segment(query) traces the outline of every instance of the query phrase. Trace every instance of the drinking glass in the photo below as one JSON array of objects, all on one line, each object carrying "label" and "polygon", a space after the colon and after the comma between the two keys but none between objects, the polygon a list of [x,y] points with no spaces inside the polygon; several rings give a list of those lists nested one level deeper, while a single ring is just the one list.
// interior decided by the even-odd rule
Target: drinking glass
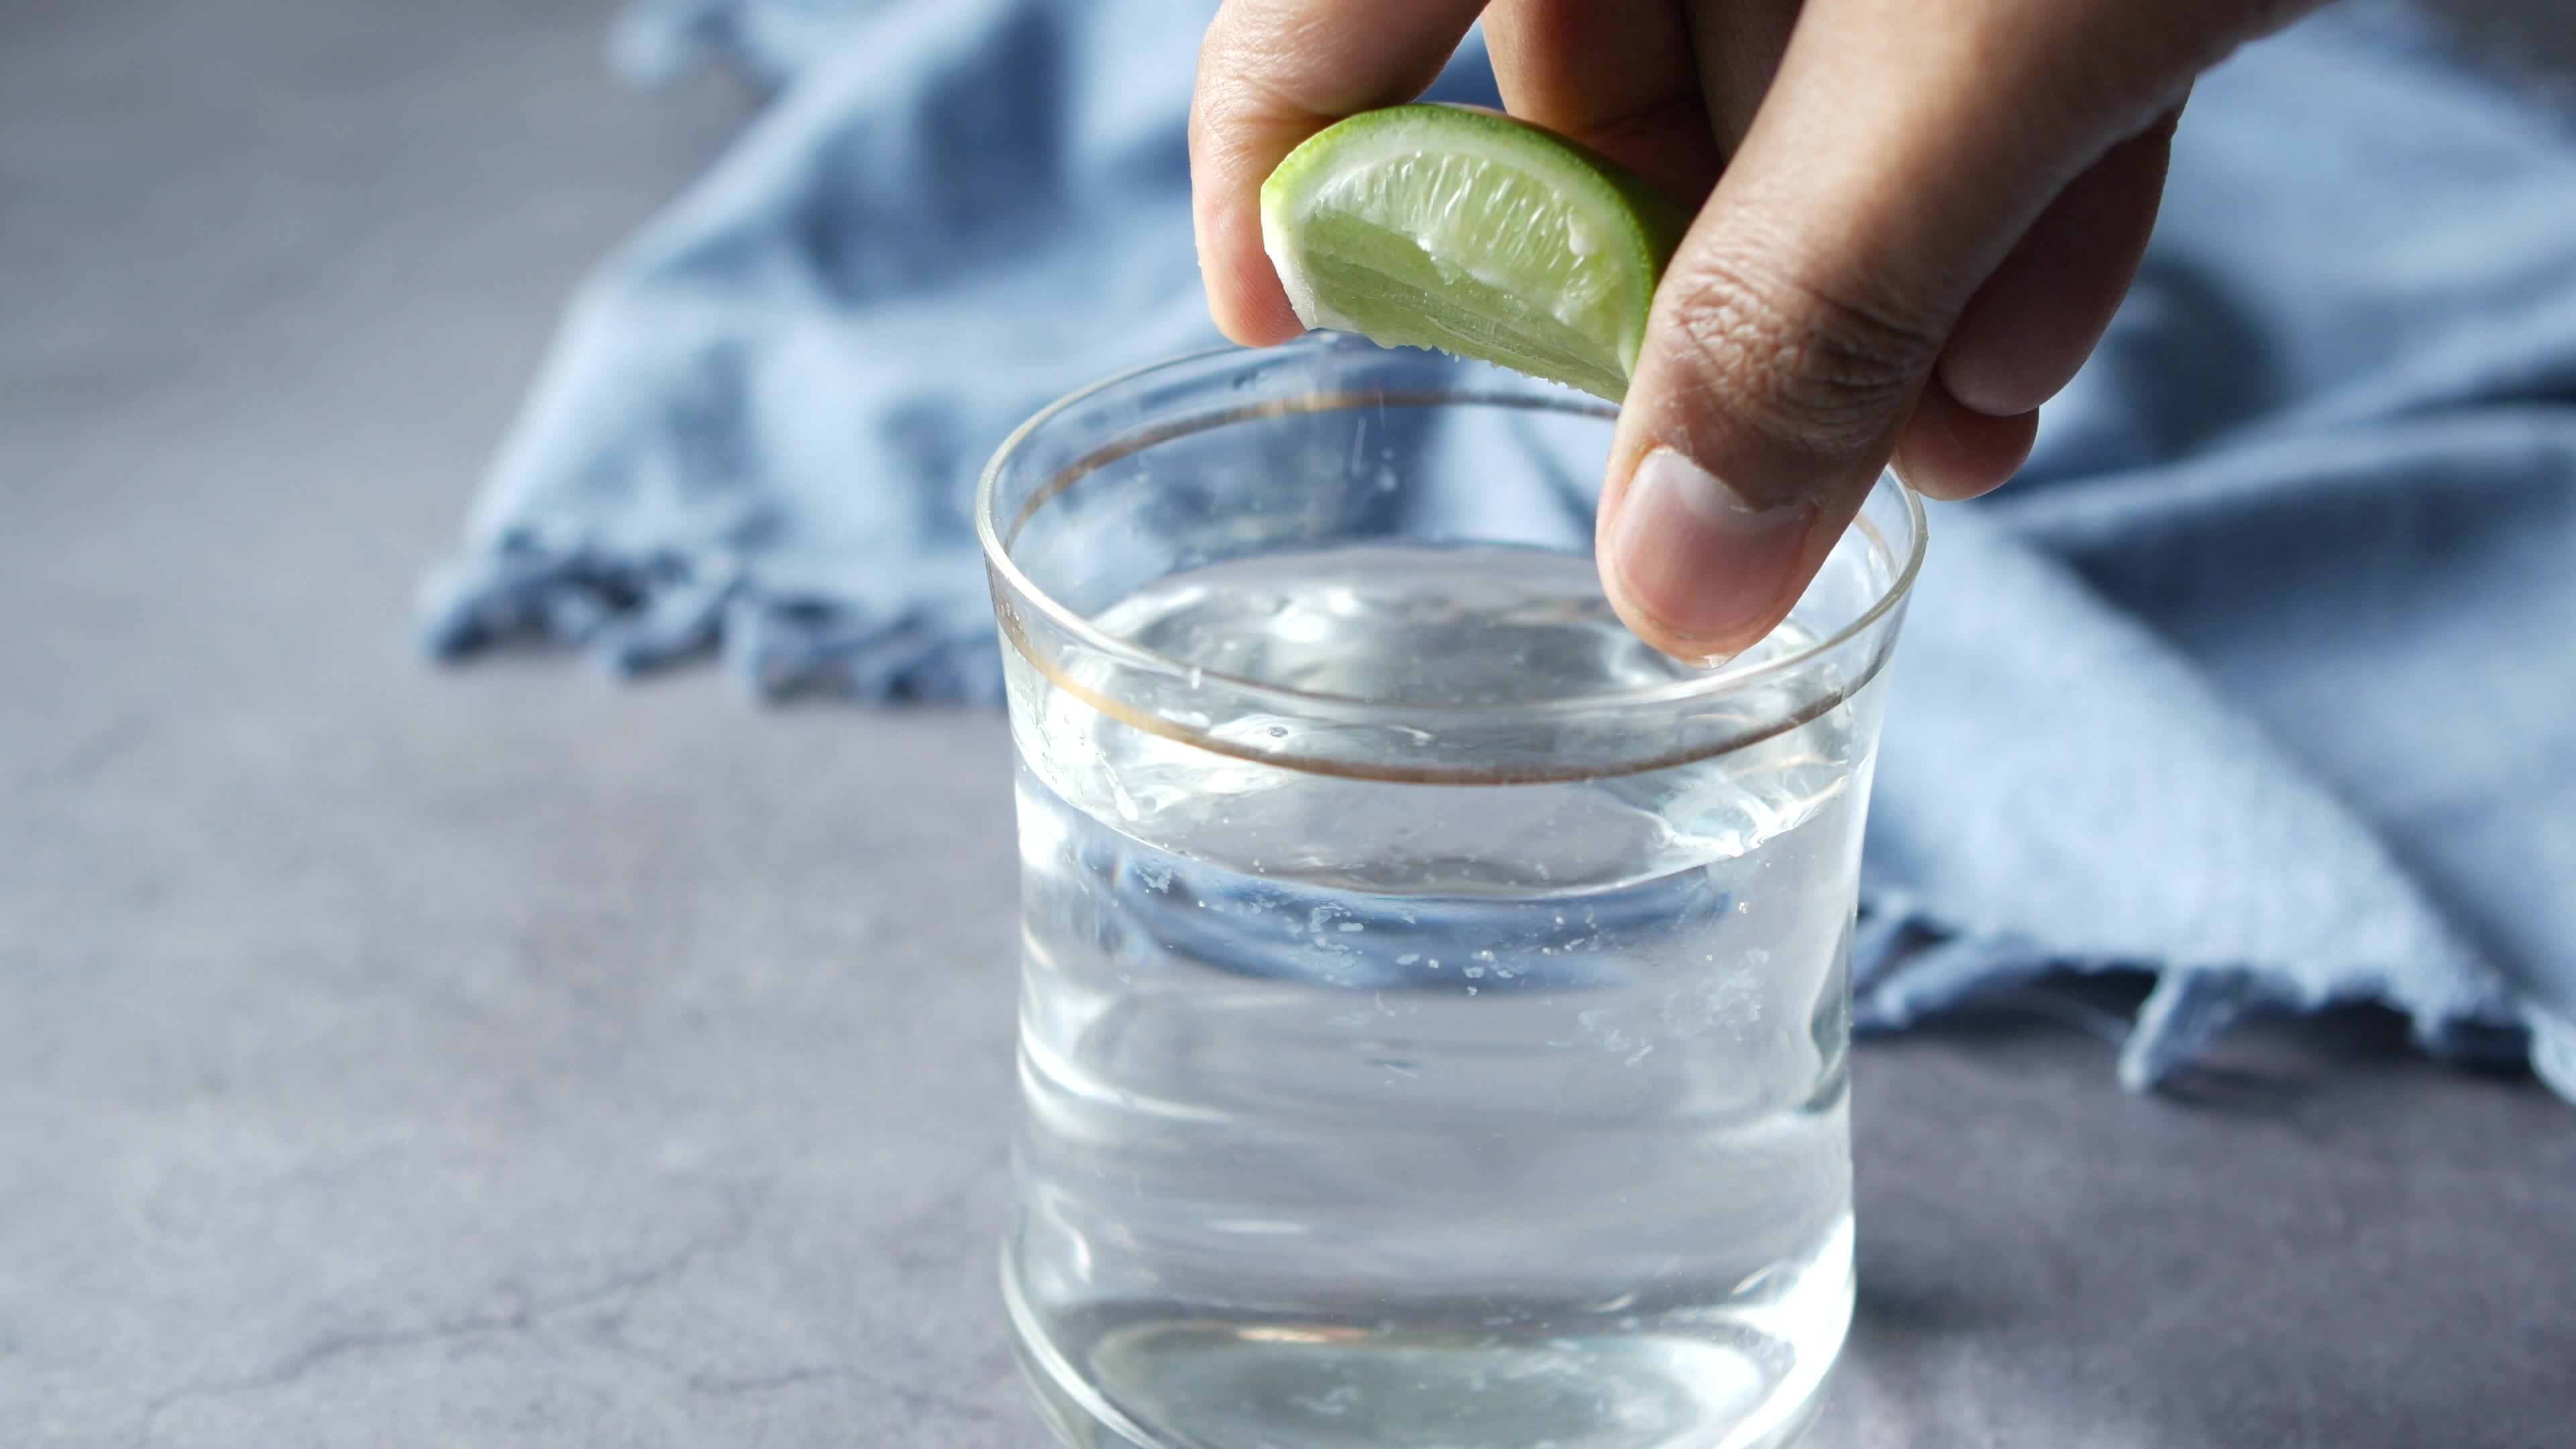
[{"label": "drinking glass", "polygon": [[1139,371],[1072,395],[1025,424],[989,465],[977,503],[1005,655],[1022,859],[1021,1116],[1003,1283],[1016,1346],[1052,1426],[1071,1444],[1121,1449],[1742,1449],[1794,1439],[1817,1408],[1853,1306],[1847,1071],[1850,934],[1882,684],[1925,535],[1920,502],[1884,478],[1786,623],[1752,651],[1713,669],[1667,659],[1620,627],[1595,581],[1588,517],[1614,414],[1596,399],[1487,366],[1321,334],[1277,350],[1215,352]]}]

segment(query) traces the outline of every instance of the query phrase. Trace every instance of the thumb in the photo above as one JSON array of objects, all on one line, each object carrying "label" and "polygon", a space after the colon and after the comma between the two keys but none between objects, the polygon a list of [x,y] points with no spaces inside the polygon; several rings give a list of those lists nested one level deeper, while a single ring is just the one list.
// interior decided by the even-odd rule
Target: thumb
[{"label": "thumb", "polygon": [[[2129,131],[2144,129],[2235,36],[2131,33],[2170,28],[2163,7],[2053,0],[1971,0],[1924,17],[1918,0],[1809,0],[1744,141],[1665,272],[1614,441],[1597,542],[1605,588],[1624,619],[1651,644],[1684,658],[1715,659],[1747,648],[1786,616],[1879,476],[1963,309],[2053,197]],[[2226,5],[2178,7],[2207,17]]]}]

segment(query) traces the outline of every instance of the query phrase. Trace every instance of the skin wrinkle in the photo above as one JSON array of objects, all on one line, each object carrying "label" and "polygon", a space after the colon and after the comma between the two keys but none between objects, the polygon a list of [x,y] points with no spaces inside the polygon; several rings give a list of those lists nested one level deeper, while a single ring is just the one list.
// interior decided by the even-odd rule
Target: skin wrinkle
[{"label": "skin wrinkle", "polygon": [[[1757,276],[1732,257],[1703,255],[1664,306],[1664,337],[1679,366],[1695,370],[1705,387],[1731,389],[1737,405],[1727,410],[1722,426],[1751,433],[1765,451],[1818,469],[1868,449],[1884,430],[1886,415],[1913,391],[1918,373],[1940,341],[1937,331],[1867,304],[1823,294],[1792,276]],[[1704,460],[1735,451],[1711,436],[1706,418],[1694,416],[1679,438]],[[1801,490],[1776,488],[1773,479],[1730,476],[1729,481],[1757,502],[1781,502]]]}]

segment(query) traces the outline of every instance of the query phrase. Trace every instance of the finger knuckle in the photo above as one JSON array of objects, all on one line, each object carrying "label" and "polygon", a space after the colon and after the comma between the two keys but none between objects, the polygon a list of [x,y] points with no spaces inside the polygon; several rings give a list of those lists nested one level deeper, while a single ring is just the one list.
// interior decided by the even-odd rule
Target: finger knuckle
[{"label": "finger knuckle", "polygon": [[1736,420],[1775,447],[1833,460],[1867,448],[1885,430],[1938,350],[1938,330],[1913,312],[1859,289],[1830,288],[1745,258],[1721,255],[1697,260],[1672,295],[1667,324],[1684,352],[1683,362],[1707,388],[1725,395]]}]

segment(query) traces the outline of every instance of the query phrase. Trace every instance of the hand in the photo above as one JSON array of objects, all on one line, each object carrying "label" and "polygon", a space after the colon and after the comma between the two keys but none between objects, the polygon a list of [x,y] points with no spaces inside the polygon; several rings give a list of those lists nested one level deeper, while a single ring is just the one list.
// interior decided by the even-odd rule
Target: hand
[{"label": "hand", "polygon": [[1512,113],[1587,143],[1699,208],[1660,288],[1611,454],[1596,540],[1604,583],[1624,619],[1650,643],[1687,659],[1723,657],[1754,643],[1789,611],[1890,459],[1910,485],[1935,498],[1971,497],[2001,484],[2028,456],[2039,406],[2061,389],[2099,340],[2134,274],[2157,210],[2172,130],[2193,78],[2242,43],[2316,6],[2315,0],[1442,0],[1226,0],[1201,52],[1190,137],[1199,254],[1217,324],[1238,342],[1266,346],[1301,330],[1260,243],[1256,191],[1285,153],[1336,118],[1418,96],[1482,12],[1496,74]]}]

